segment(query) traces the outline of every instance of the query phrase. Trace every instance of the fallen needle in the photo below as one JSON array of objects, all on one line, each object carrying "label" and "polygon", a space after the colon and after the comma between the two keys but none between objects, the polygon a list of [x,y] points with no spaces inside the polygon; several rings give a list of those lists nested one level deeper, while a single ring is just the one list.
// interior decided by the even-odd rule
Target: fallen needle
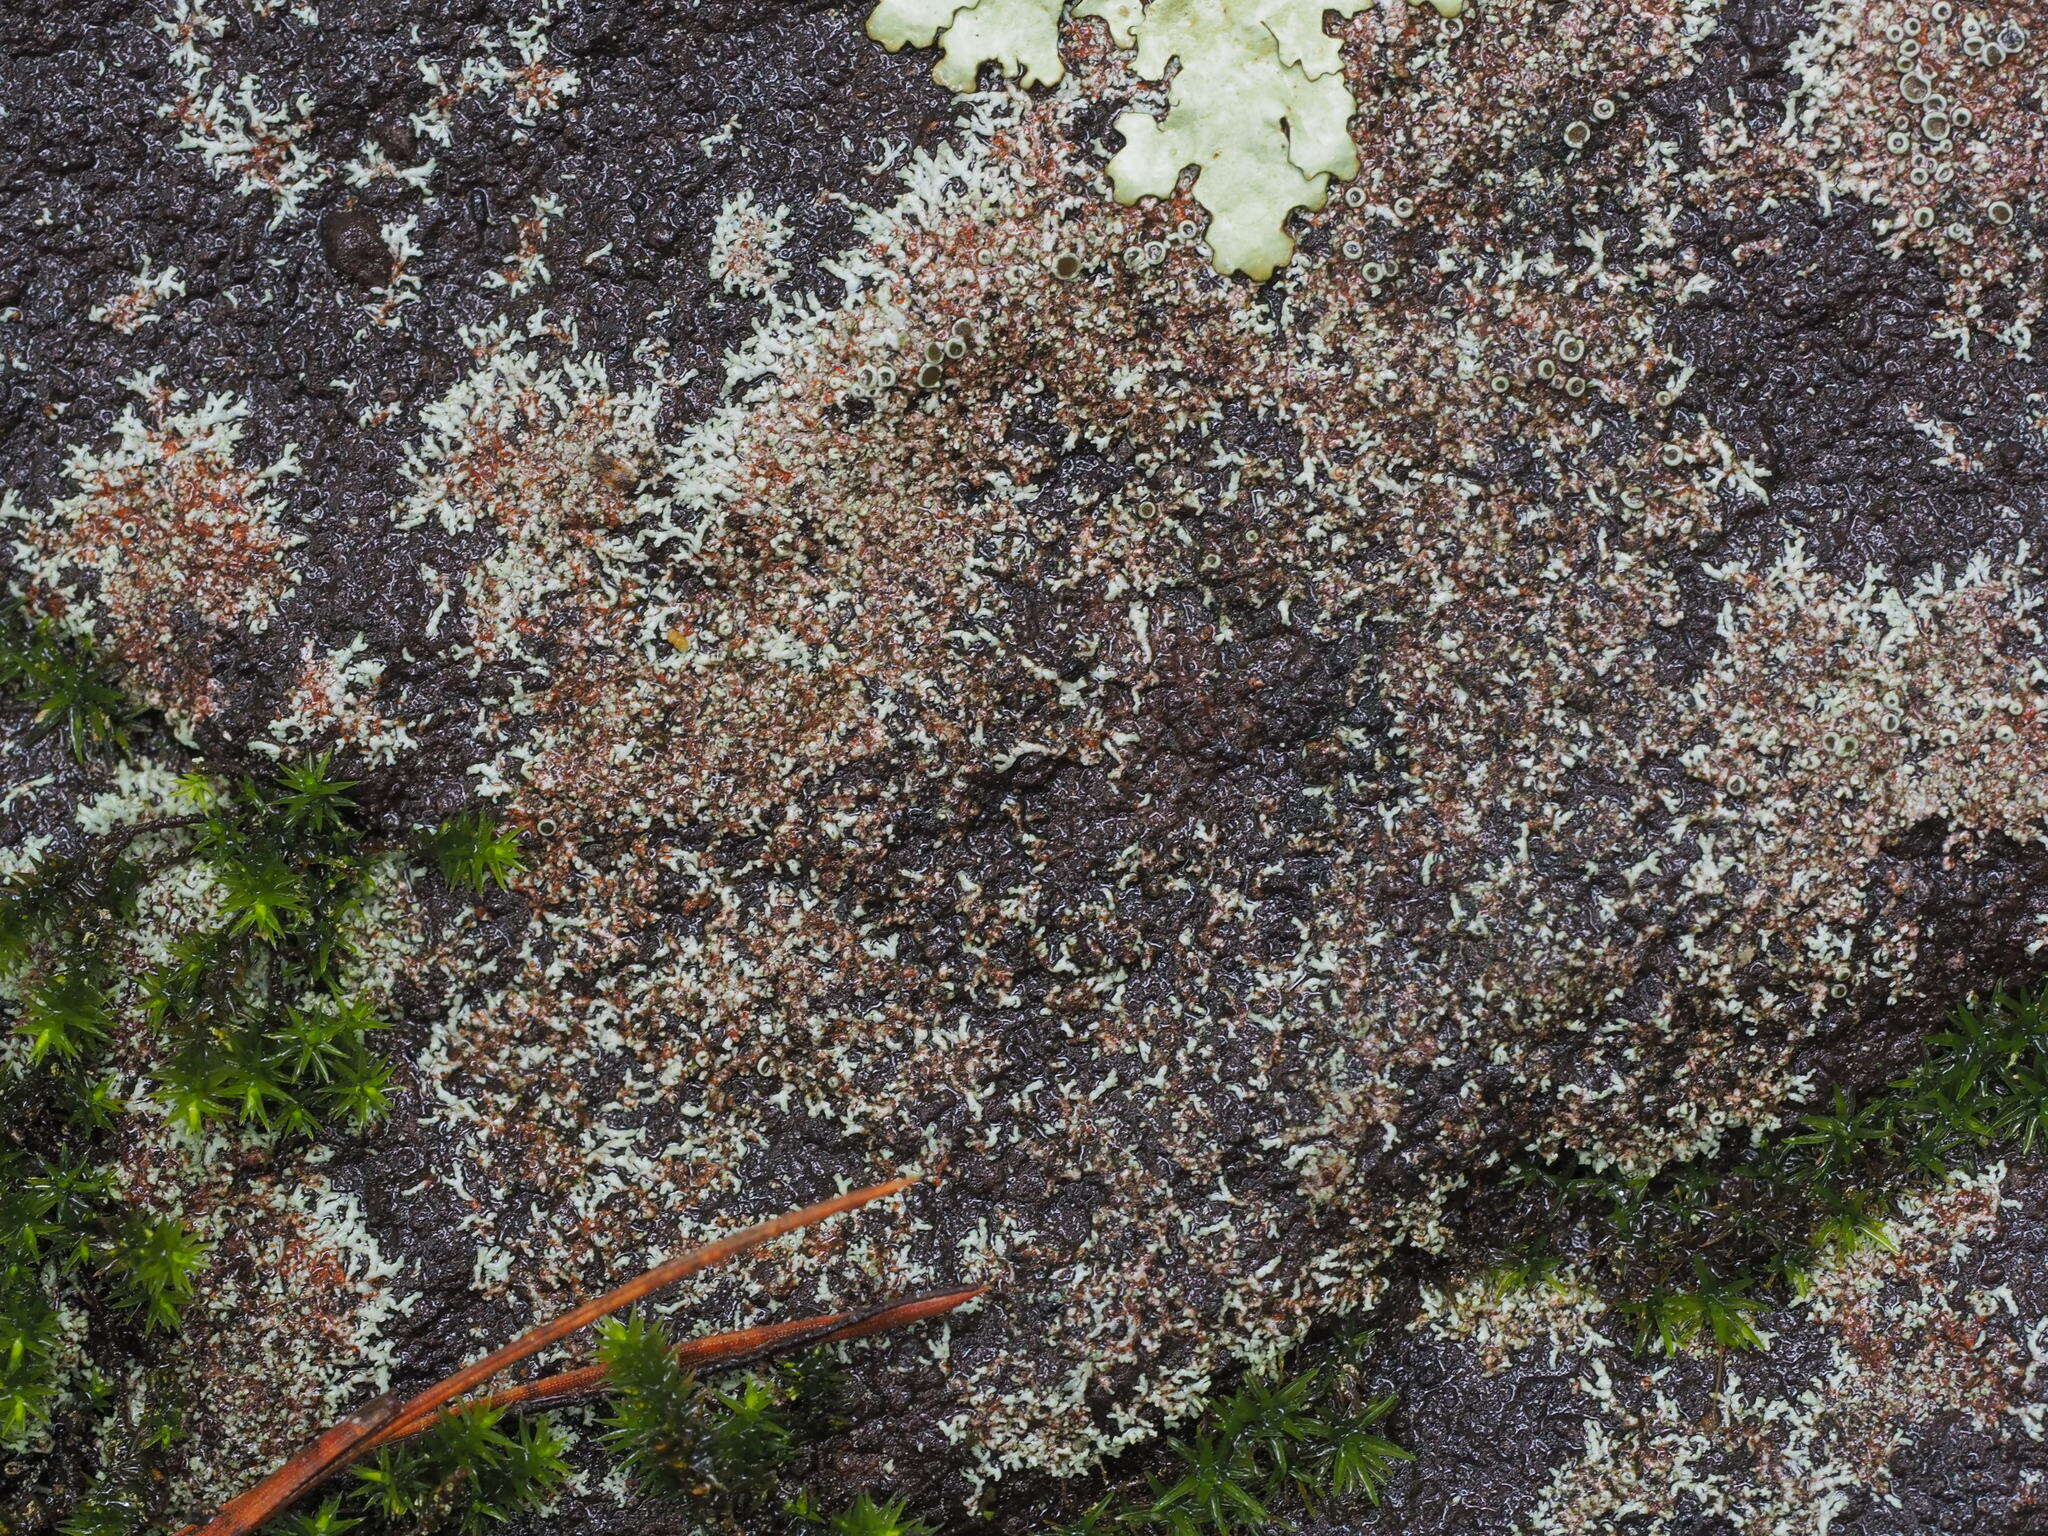
[{"label": "fallen needle", "polygon": [[541,1325],[400,1403],[388,1396],[378,1398],[318,1437],[279,1469],[227,1503],[203,1526],[186,1526],[177,1536],[247,1536],[328,1476],[359,1459],[392,1428],[407,1436],[427,1427],[447,1405],[511,1365],[693,1273],[718,1264],[787,1233],[901,1192],[919,1181],[906,1176],[857,1190],[770,1219],[672,1258],[641,1275]]}]

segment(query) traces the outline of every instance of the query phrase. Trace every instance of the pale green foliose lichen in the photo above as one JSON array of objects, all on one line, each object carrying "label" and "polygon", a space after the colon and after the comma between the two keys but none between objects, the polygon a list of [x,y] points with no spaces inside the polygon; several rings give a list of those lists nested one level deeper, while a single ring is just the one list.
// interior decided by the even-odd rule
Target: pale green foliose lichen
[{"label": "pale green foliose lichen", "polygon": [[[1331,179],[1355,175],[1359,160],[1347,126],[1357,105],[1343,78],[1337,40],[1324,31],[1327,15],[1354,16],[1367,0],[1102,0],[1080,0],[1072,17],[1102,20],[1116,45],[1133,50],[1140,77],[1164,82],[1177,61],[1163,118],[1135,108],[1120,115],[1115,126],[1127,142],[1108,167],[1118,201],[1171,195],[1183,169],[1195,169],[1194,199],[1211,214],[1208,243],[1215,268],[1263,280],[1292,258],[1294,243],[1285,225],[1290,212],[1322,207]],[[892,50],[944,42],[935,78],[956,91],[972,90],[980,65],[991,62],[1026,84],[1057,84],[1064,72],[1058,49],[1061,0],[881,0],[867,22],[870,35]],[[1444,0],[1435,7],[1448,16],[1462,9],[1461,0]]]},{"label": "pale green foliose lichen", "polygon": [[981,64],[997,63],[1007,77],[1021,79],[1024,84],[1057,84],[1064,74],[1058,32],[1062,0],[881,0],[867,22],[869,35],[889,49],[932,46],[943,34],[944,50],[934,73],[939,82],[958,92],[972,91]]}]

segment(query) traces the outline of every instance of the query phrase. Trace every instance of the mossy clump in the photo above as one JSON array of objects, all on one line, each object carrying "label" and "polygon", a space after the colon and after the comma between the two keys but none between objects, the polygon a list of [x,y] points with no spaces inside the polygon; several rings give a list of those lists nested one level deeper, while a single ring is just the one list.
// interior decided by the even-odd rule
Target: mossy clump
[{"label": "mossy clump", "polygon": [[366,1536],[481,1536],[514,1515],[543,1507],[559,1492],[567,1476],[566,1442],[551,1420],[543,1416],[506,1423],[500,1410],[481,1406],[450,1414],[417,1440],[384,1450],[352,1472],[352,1485],[344,1492],[330,1495],[313,1509],[289,1515],[268,1528],[277,1536],[336,1536],[345,1529]]},{"label": "mossy clump", "polygon": [[825,1532],[830,1536],[938,1536],[934,1526],[909,1511],[904,1500],[878,1501],[864,1492],[842,1508],[830,1511],[816,1505],[807,1494],[800,1494],[790,1507],[790,1513],[802,1526]]},{"label": "mossy clump", "polygon": [[1278,1529],[1299,1518],[1377,1505],[1398,1466],[1413,1456],[1384,1432],[1396,1399],[1366,1390],[1363,1360],[1369,1335],[1360,1334],[1306,1348],[1286,1368],[1251,1373],[1235,1391],[1214,1398],[1182,1435],[1168,1438],[1165,1467],[1117,1485],[1064,1531],[1064,1536],[1103,1536],[1116,1531],[1163,1532],[1170,1536],[1246,1536]]},{"label": "mossy clump", "polygon": [[794,1399],[761,1375],[746,1375],[728,1390],[702,1382],[676,1363],[673,1340],[658,1323],[641,1314],[605,1323],[600,1351],[613,1392],[605,1442],[643,1485],[665,1492],[726,1505],[753,1505],[769,1497],[793,1452],[793,1432],[785,1413]]},{"label": "mossy clump", "polygon": [[387,1104],[388,1067],[368,1046],[381,1022],[368,1002],[352,992],[353,926],[373,879],[372,856],[349,793],[355,782],[337,777],[325,756],[280,768],[268,781],[247,775],[224,786],[198,774],[187,778],[183,791],[199,816],[185,853],[206,867],[220,896],[218,916],[173,941],[168,961],[144,979],[145,1009],[166,1050],[156,1073],[159,1098],[173,1120],[196,1133],[210,1122],[227,1120],[264,1132],[311,1134],[328,1122],[359,1130],[379,1118]]},{"label": "mossy clump", "polygon": [[[123,1118],[140,1110],[196,1136],[220,1129],[267,1141],[364,1131],[387,1110],[391,1069],[374,1044],[385,1023],[359,985],[361,920],[372,889],[391,860],[423,860],[466,890],[504,884],[520,865],[513,837],[473,811],[411,838],[378,837],[328,753],[253,772],[188,772],[162,815],[89,831],[46,848],[0,880],[0,1353],[0,1448],[37,1459],[31,1508],[0,1514],[0,1533],[56,1527],[79,1536],[140,1531],[159,1515],[164,1412],[178,1391],[154,1361],[152,1337],[176,1329],[197,1292],[209,1245],[173,1201],[136,1199],[117,1162]],[[58,737],[83,763],[118,765],[147,725],[84,642],[15,610],[0,617],[0,689],[33,712],[32,733]],[[117,1392],[114,1367],[140,1364],[142,1373]]]},{"label": "mossy clump", "polygon": [[0,692],[31,709],[33,717],[26,739],[31,742],[55,735],[81,761],[127,748],[135,711],[127,699],[98,669],[89,642],[61,630],[51,618],[30,616],[18,603],[0,609]]},{"label": "mossy clump", "polygon": [[480,894],[493,887],[504,889],[525,866],[516,834],[498,823],[480,808],[472,808],[442,821],[419,840],[419,852],[435,866],[450,886]]},{"label": "mossy clump", "polygon": [[1505,1183],[1514,1204],[1503,1216],[1512,1234],[1493,1270],[1497,1287],[1515,1289],[1550,1283],[1568,1270],[1577,1270],[1631,1322],[1638,1348],[1673,1354],[1701,1342],[1721,1351],[1759,1348],[1756,1318],[1777,1300],[1800,1296],[1815,1265],[1865,1248],[1890,1246],[1887,1223],[1899,1193],[1915,1179],[1938,1178],[2004,1148],[2029,1151],[2048,1133],[2048,985],[2025,991],[2000,990],[1954,1011],[1946,1027],[1927,1038],[1916,1066],[1867,1098],[1839,1089],[1827,1104],[1734,1154],[1635,1175],[1593,1170],[1567,1160],[1517,1165]]},{"label": "mossy clump", "polygon": [[705,1529],[819,1531],[835,1536],[935,1536],[935,1527],[910,1512],[906,1501],[878,1499],[865,1491],[842,1505],[823,1502],[800,1481],[809,1449],[843,1423],[838,1411],[841,1371],[831,1357],[819,1350],[767,1367],[701,1380],[678,1364],[673,1340],[661,1325],[641,1313],[604,1324],[599,1356],[608,1368],[611,1399],[604,1417],[604,1449],[621,1459],[636,1484],[673,1502]]}]

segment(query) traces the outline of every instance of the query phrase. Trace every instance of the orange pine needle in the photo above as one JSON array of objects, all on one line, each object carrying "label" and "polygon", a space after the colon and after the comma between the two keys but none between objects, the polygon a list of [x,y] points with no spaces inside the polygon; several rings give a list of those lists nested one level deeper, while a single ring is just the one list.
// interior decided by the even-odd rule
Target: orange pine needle
[{"label": "orange pine needle", "polygon": [[[399,1416],[402,1404],[395,1394],[387,1393],[377,1398],[323,1433],[277,1470],[223,1506],[205,1530],[209,1532],[247,1532],[262,1525],[348,1460],[353,1450]],[[186,1536],[195,1527],[188,1527],[178,1536]]]},{"label": "orange pine needle", "polygon": [[[986,1292],[985,1285],[955,1289],[888,1303],[859,1312],[838,1312],[704,1336],[677,1345],[672,1353],[680,1366],[691,1371],[735,1366],[807,1346],[844,1342],[943,1315]],[[389,1423],[363,1446],[365,1452],[415,1437],[446,1416],[477,1405],[497,1410],[538,1411],[577,1402],[604,1392],[609,1376],[604,1364],[595,1363],[516,1386],[477,1400],[421,1415],[408,1415]]]},{"label": "orange pine needle", "polygon": [[361,1458],[374,1436],[391,1423],[413,1421],[424,1425],[439,1409],[514,1363],[688,1275],[723,1262],[785,1234],[905,1190],[919,1181],[905,1176],[846,1193],[760,1223],[680,1255],[547,1322],[396,1405],[382,1397],[330,1429],[274,1473],[221,1508],[203,1527],[187,1526],[179,1536],[247,1536],[321,1480]]}]

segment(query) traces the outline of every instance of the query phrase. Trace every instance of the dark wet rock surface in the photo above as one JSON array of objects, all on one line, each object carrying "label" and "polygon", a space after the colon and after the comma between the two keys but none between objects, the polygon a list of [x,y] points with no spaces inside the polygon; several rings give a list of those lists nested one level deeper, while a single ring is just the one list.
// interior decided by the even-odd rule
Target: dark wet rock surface
[{"label": "dark wet rock surface", "polygon": [[[421,411],[470,371],[470,330],[496,321],[563,325],[620,380],[664,375],[659,429],[674,432],[718,407],[725,354],[746,341],[759,312],[708,273],[712,229],[735,194],[790,208],[788,296],[837,297],[826,262],[855,241],[854,209],[891,196],[887,146],[942,143],[962,108],[928,79],[928,56],[883,54],[860,33],[864,5],[760,3],[568,7],[549,30],[549,59],[576,70],[578,89],[526,122],[488,94],[456,106],[454,142],[438,144],[408,121],[432,104],[421,58],[454,73],[523,17],[486,6],[362,2],[320,29],[230,23],[211,46],[222,80],[247,71],[310,100],[310,152],[335,166],[374,148],[401,169],[433,161],[431,197],[399,178],[313,185],[289,215],[210,172],[157,111],[178,86],[164,40],[132,4],[0,14],[0,304],[20,309],[0,332],[0,452],[7,488],[36,506],[66,494],[65,453],[112,430],[137,372],[164,363],[250,401],[245,459],[269,463],[294,444],[303,472],[276,485],[299,579],[268,630],[208,635],[223,701],[196,738],[219,762],[251,761],[246,741],[282,710],[298,652],[364,642],[386,665],[380,698],[416,726],[417,750],[364,785],[369,812],[393,829],[464,805],[487,749],[470,722],[519,670],[470,665],[437,646],[430,569],[475,565],[487,539],[391,522]],[[1332,805],[1366,819],[1402,761],[1375,675],[1379,633],[1275,616],[1258,509],[1227,502],[1219,493],[1186,530],[1222,574],[1153,608],[1150,686],[1125,691],[1109,718],[1148,749],[1129,774],[1047,752],[995,763],[901,811],[886,849],[804,846],[834,898],[1036,884],[1043,931],[1080,942],[1090,968],[1132,970],[1130,1006],[1165,1005],[1189,982],[1174,948],[1211,913],[1211,895],[1179,877],[1220,846],[1258,899],[1223,970],[1284,961],[1326,898],[1338,852],[1317,837]],[[1965,360],[1938,326],[1941,274],[1880,249],[1865,207],[1793,199],[1728,215],[1686,214],[1679,233],[1713,287],[1659,318],[1664,340],[1696,365],[1688,405],[1769,473],[1768,504],[1728,502],[1720,528],[1675,568],[1685,619],[1654,659],[1675,688],[1709,664],[1723,589],[1708,567],[1770,560],[1789,533],[1851,585],[1875,562],[1901,583],[2048,535],[2038,403],[2048,372],[1987,344]],[[1373,1366],[1403,1401],[1394,1432],[1419,1455],[1378,1515],[1327,1530],[1473,1534],[1506,1530],[1585,1441],[1584,1401],[1565,1369],[1527,1360],[1495,1375],[1474,1371],[1469,1347],[1388,1329]],[[1882,917],[1921,926],[1919,990],[1897,1006],[1858,996],[1798,1050],[1819,1083],[1869,1089],[1893,1075],[1947,1004],[1972,988],[2031,975],[2048,853],[2001,834],[1965,860],[1933,817],[1881,850]],[[474,1294],[474,1244],[446,1192],[418,1193],[422,1175],[453,1159],[443,1131],[409,1098],[370,1141],[343,1147],[328,1169],[420,1298],[389,1330],[397,1386],[428,1381],[523,1320],[520,1304]],[[1896,1502],[1853,1502],[1830,1527],[1840,1536],[2048,1530],[2015,1493],[2048,1467],[2037,1446],[1938,1417],[1893,1460]],[[845,1440],[820,1452],[825,1486],[885,1483],[934,1508],[960,1493],[960,1464],[925,1422],[945,1377],[903,1345],[897,1371],[855,1377]],[[927,1241],[935,1255],[1000,1208],[1053,1243],[1077,1246],[1117,1209],[1108,1187],[988,1154],[954,1162]],[[1797,6],[1732,5],[1696,68],[1640,103],[1698,156],[1692,122],[1731,92],[1777,111]],[[931,1126],[953,1134],[980,1118],[939,1087],[895,1125],[863,1138],[796,1115],[747,1169],[758,1215],[881,1154],[911,1158]],[[1126,623],[1120,602],[1019,580],[996,593],[1020,677],[1086,678],[1102,637]],[[991,950],[1009,994],[981,1020],[1008,1048],[1005,1082],[1060,1074],[1062,978],[1032,934],[1010,929]],[[2026,1316],[2048,1312],[2048,1193],[2033,1175],[2007,1191],[2021,1203],[1964,1280],[2010,1288]],[[1289,1226],[1275,1259],[1345,1227],[1255,1152],[1255,1120],[1219,1095],[1209,1133],[1247,1165],[1236,1193],[1266,1202]],[[1047,423],[1016,422],[1015,439],[1044,450],[1040,516],[1108,499],[1135,471]],[[1505,1100],[1515,1085],[1470,1060],[1403,1063],[1413,1137],[1459,1122],[1467,1083]],[[726,869],[748,903],[788,894],[761,835],[707,827],[674,841]],[[128,334],[84,318],[132,277],[143,254],[183,275],[183,298]],[[672,1517],[595,1498],[571,1503],[531,1529],[617,1536],[674,1529]],[[546,284],[510,301],[488,281],[515,259],[535,198],[555,199]],[[961,961],[974,917],[960,901],[919,894],[924,929],[906,939],[935,972]],[[78,798],[77,776],[43,746],[8,771],[58,779],[4,826],[19,841]],[[365,305],[400,272],[385,227],[409,219],[419,293],[398,329],[365,323]],[[805,809],[880,801],[900,766],[879,753],[806,790]],[[988,1496],[1002,1528],[1026,1532],[1069,1500],[1065,1487],[1027,1473]],[[1744,1371],[1790,1396],[1813,1379],[1819,1346],[1793,1331]],[[1293,436],[1250,417],[1228,421],[1215,443],[1297,474]],[[1391,873],[1377,894],[1398,932],[1425,932],[1444,918],[1435,896]],[[998,1307],[955,1328],[955,1356],[971,1363],[1035,1324]],[[1133,844],[1156,861],[1109,926],[1096,918],[1107,867]],[[703,922],[694,886],[653,895],[646,948]],[[1061,706],[1021,687],[992,710],[1014,739],[1057,722]],[[1396,1321],[1443,1266],[1397,1256],[1379,1315]],[[416,1054],[446,997],[412,990],[391,1038]],[[520,938],[519,913],[504,901],[464,941],[502,957]],[[1496,442],[1498,486],[1538,486],[1542,468],[1508,437]],[[1912,415],[1956,425],[1967,466],[1949,464]],[[1519,233],[1569,229],[1577,215],[1537,204]],[[652,1109],[639,1122],[657,1141],[677,1133],[681,1112]],[[1591,765],[1577,783],[1588,806],[1619,796]],[[1680,1394],[1711,1390],[1712,1363],[1680,1366]],[[1214,1276],[1182,1280],[1197,1310],[1219,1304]],[[1132,1373],[1107,1372],[1090,1404],[1105,1413]],[[818,1001],[853,1009],[874,992],[850,981]],[[586,1085],[602,1101],[628,1068],[611,1062]],[[173,608],[165,627],[201,638],[198,622]],[[1443,1225],[1457,1232],[1469,1200],[1450,1196]],[[1637,997],[1647,1007],[1665,973],[1651,964]],[[1701,1519],[1682,1536],[1719,1536],[1731,1526]],[[1700,794],[1672,769],[1672,798]]]},{"label": "dark wet rock surface", "polygon": [[[843,248],[850,227],[846,200],[873,201],[888,184],[872,167],[887,140],[927,141],[950,121],[951,102],[914,58],[882,55],[861,33],[857,6],[770,3],[697,6],[659,17],[628,8],[566,20],[549,34],[554,52],[584,83],[543,126],[514,122],[498,103],[462,106],[454,144],[423,141],[406,120],[430,101],[421,59],[457,70],[526,13],[434,4],[356,4],[326,27],[230,23],[212,79],[257,72],[274,91],[311,93],[309,151],[343,163],[372,141],[402,169],[433,160],[432,197],[389,179],[356,190],[334,175],[281,222],[271,202],[212,176],[160,111],[178,77],[150,8],[112,2],[0,16],[4,223],[0,276],[20,311],[6,338],[17,365],[0,380],[0,427],[12,489],[28,500],[63,494],[63,455],[133,403],[124,381],[162,360],[250,399],[248,449],[266,463],[293,444],[306,472],[279,487],[301,550],[301,582],[280,625],[217,667],[234,701],[206,747],[233,754],[248,725],[278,708],[279,657],[364,634],[420,717],[454,719],[472,701],[474,684],[424,654],[432,600],[418,569],[455,553],[437,529],[394,537],[387,515],[416,411],[455,384],[469,351],[461,333],[503,315],[485,280],[516,248],[515,222],[539,195],[562,200],[549,286],[513,309],[572,317],[585,344],[623,369],[650,339],[673,374],[694,373],[668,406],[678,418],[698,414],[716,397],[722,355],[755,321],[706,271],[707,239],[722,201],[739,189],[802,209],[788,244],[800,281],[825,289],[814,262]],[[428,741],[402,782],[377,785],[396,816],[460,803],[473,748],[452,737]],[[185,298],[128,336],[85,320],[143,257],[183,274]],[[417,217],[411,269],[430,299],[407,306],[401,330],[364,324],[364,293],[391,275],[384,223]]]}]

